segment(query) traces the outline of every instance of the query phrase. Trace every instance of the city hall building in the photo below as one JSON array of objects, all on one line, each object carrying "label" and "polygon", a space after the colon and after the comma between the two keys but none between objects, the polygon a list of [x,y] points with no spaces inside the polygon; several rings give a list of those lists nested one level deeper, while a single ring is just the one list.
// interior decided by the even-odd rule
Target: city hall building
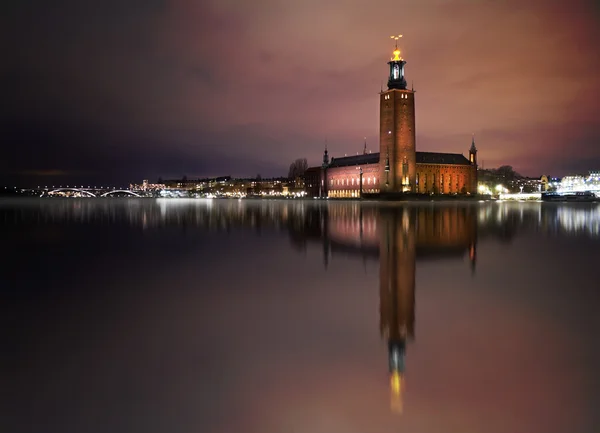
[{"label": "city hall building", "polygon": [[477,190],[477,151],[473,137],[468,158],[461,154],[450,153],[420,152],[416,151],[415,102],[415,89],[407,89],[407,84],[404,74],[405,61],[400,55],[397,43],[392,58],[388,63],[389,67],[388,89],[380,93],[380,132],[378,153],[367,153],[366,146],[362,154],[330,159],[326,148],[322,166],[309,168],[306,172],[305,179],[308,195],[316,197],[349,198],[362,196],[362,194],[395,194],[399,193],[442,194],[475,194]]}]

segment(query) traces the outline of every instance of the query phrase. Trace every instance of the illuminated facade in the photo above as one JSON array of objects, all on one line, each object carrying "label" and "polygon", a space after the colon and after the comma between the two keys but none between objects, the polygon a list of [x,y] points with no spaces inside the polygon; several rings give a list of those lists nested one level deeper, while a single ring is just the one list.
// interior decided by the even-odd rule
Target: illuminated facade
[{"label": "illuminated facade", "polygon": [[396,37],[396,47],[389,63],[388,89],[379,93],[380,116],[379,153],[367,153],[366,146],[362,154],[354,156],[334,158],[330,161],[326,149],[322,167],[312,167],[308,172],[310,179],[307,190],[310,196],[344,198],[360,197],[364,194],[389,193],[450,194],[477,194],[477,151],[473,138],[468,158],[462,154],[423,152],[416,152],[415,89],[408,89],[404,73],[406,62],[401,56],[397,44],[398,37]]}]

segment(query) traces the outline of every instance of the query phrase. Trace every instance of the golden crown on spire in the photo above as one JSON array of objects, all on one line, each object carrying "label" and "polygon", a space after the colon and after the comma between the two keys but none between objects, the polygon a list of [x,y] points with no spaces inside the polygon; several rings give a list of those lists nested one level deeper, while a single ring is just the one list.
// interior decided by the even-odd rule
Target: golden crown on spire
[{"label": "golden crown on spire", "polygon": [[393,52],[394,57],[390,60],[395,61],[399,61],[403,60],[401,56],[400,58],[400,53],[401,53],[398,47],[398,40],[403,36],[401,35],[393,35],[389,37],[395,40],[395,49]]}]

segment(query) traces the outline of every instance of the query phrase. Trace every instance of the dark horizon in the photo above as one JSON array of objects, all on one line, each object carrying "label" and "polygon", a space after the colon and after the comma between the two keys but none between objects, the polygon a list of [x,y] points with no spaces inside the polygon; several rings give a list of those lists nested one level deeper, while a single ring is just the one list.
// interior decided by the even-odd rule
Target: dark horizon
[{"label": "dark horizon", "polygon": [[[566,2],[516,1],[489,3],[433,0],[426,5],[386,0],[376,6],[365,2],[331,4],[309,3],[287,4],[206,1],[198,3],[162,0],[95,3],[83,0],[61,0],[51,3],[35,0],[4,5],[1,30],[6,65],[0,76],[4,96],[0,128],[3,152],[0,161],[0,185],[135,183],[145,179],[222,176],[284,176],[291,161],[307,157],[309,165],[319,165],[326,139],[331,157],[362,152],[364,136],[371,151],[378,151],[378,92],[387,72],[387,63],[393,47],[388,35],[402,33],[400,48],[405,59],[408,84],[416,89],[417,150],[467,154],[473,132],[479,151],[479,162],[487,167],[510,165],[525,176],[574,174],[600,168],[600,127],[594,114],[600,111],[600,58],[596,55],[600,39],[600,9],[596,1],[580,0]],[[386,11],[403,10],[399,17]]]}]

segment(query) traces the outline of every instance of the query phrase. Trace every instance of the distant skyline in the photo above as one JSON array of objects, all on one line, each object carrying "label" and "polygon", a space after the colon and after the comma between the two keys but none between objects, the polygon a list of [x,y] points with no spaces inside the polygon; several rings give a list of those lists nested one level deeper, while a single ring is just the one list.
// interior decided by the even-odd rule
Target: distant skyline
[{"label": "distant skyline", "polygon": [[32,1],[3,4],[0,31],[4,58],[0,78],[2,89],[0,184],[14,179],[32,184],[140,182],[144,179],[220,176],[284,176],[295,158],[306,157],[310,165],[320,164],[325,138],[332,157],[361,152],[365,136],[370,150],[378,151],[378,92],[386,79],[387,63],[393,48],[392,34],[404,34],[399,45],[407,62],[406,77],[416,90],[417,150],[467,153],[474,132],[480,161],[487,168],[511,164],[521,175],[562,175],[600,168],[600,77],[600,5],[593,0],[551,1],[377,1],[288,2],[272,0],[242,1],[143,0],[92,2],[85,0]]}]

